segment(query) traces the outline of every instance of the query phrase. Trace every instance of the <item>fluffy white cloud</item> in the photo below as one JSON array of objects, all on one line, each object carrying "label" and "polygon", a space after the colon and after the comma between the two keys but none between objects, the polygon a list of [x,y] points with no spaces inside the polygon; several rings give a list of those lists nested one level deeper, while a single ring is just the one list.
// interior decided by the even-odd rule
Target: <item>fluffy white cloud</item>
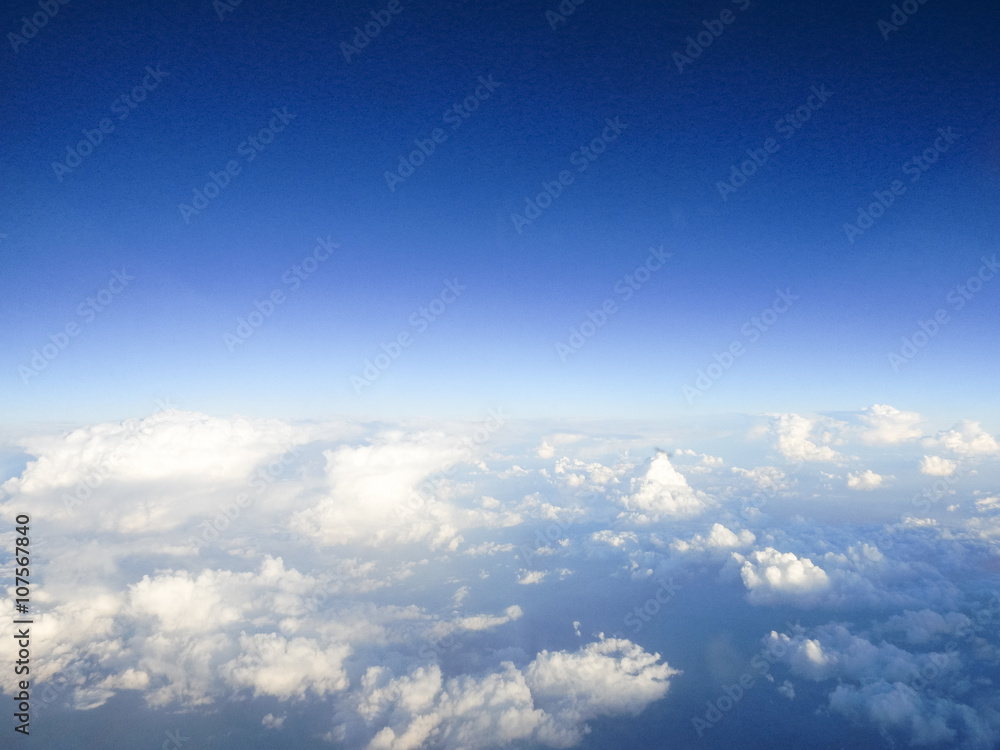
[{"label": "fluffy white cloud", "polygon": [[644,476],[632,480],[633,493],[622,498],[621,502],[628,512],[620,516],[636,523],[647,523],[666,518],[693,516],[702,512],[707,506],[707,498],[704,493],[699,492],[690,487],[685,477],[673,467],[666,453],[660,451],[652,460]]},{"label": "fluffy white cloud", "polygon": [[934,476],[951,476],[955,472],[958,462],[937,456],[923,456],[920,465],[920,472],[925,475]]},{"label": "fluffy white cloud", "polygon": [[845,427],[844,423],[824,418],[810,418],[793,413],[769,415],[773,418],[771,430],[777,437],[776,446],[783,456],[792,461],[835,461],[841,459],[842,455],[832,448],[830,444],[838,444],[844,441],[837,435]]},{"label": "fluffy white cloud", "polygon": [[847,477],[847,485],[849,489],[861,491],[875,489],[881,487],[885,478],[869,469],[855,474],[850,472]]},{"label": "fluffy white cloud", "polygon": [[1000,446],[994,438],[982,428],[979,422],[970,420],[963,420],[954,426],[951,430],[939,432],[935,438],[925,438],[922,443],[926,449],[943,449],[960,456],[971,456],[994,455],[1000,454]]},{"label": "fluffy white cloud", "polygon": [[186,524],[189,520],[217,513],[221,505],[233,506],[238,496],[255,497],[277,478],[294,475],[302,454],[302,445],[318,437],[347,432],[347,427],[299,427],[275,420],[221,419],[170,409],[140,420],[100,424],[63,434],[39,436],[23,441],[25,450],[36,457],[19,476],[3,482],[2,490],[30,505],[50,521],[78,532],[109,531],[133,535],[162,533]]},{"label": "fluffy white cloud", "polygon": [[254,696],[269,695],[282,700],[305,698],[307,690],[321,697],[329,693],[345,690],[349,683],[342,661],[351,653],[349,646],[337,644],[323,648],[314,639],[299,637],[287,639],[274,633],[249,635],[244,634],[240,636],[241,655],[223,666],[221,670],[228,682],[237,688],[252,688]]},{"label": "fluffy white cloud", "polygon": [[383,725],[369,742],[368,749],[410,750],[426,746],[474,750],[524,741],[551,747],[568,747],[579,742],[588,730],[586,722],[602,715],[634,715],[667,694],[672,676],[680,673],[628,640],[604,639],[587,645],[575,652],[542,652],[522,670],[505,661],[499,671],[480,677],[465,676],[444,680],[438,665],[422,666],[401,677],[395,677],[384,667],[371,667],[364,675],[356,711],[369,726]]},{"label": "fluffy white cloud", "polygon": [[240,482],[259,464],[317,436],[315,428],[294,427],[278,420],[222,419],[172,409],[144,418],[80,428],[67,434],[38,436],[23,441],[24,450],[37,458],[29,463],[20,477],[8,480],[1,487],[8,492],[32,496],[53,488],[67,489],[87,480],[93,485],[109,481],[146,483],[167,481]]},{"label": "fluffy white cloud", "polygon": [[629,544],[638,544],[638,538],[635,533],[626,531],[617,533],[606,529],[592,533],[590,539],[595,542],[610,545],[616,547],[623,548]]},{"label": "fluffy white cloud", "polygon": [[893,445],[917,439],[921,437],[923,433],[919,426],[923,421],[921,415],[915,412],[905,412],[888,405],[875,404],[864,411],[860,419],[867,427],[861,431],[861,441],[867,445]]},{"label": "fluffy white cloud", "polygon": [[517,583],[523,585],[529,585],[541,583],[548,575],[548,571],[529,570],[521,569],[518,574]]},{"label": "fluffy white cloud", "polygon": [[749,601],[756,603],[766,603],[784,598],[807,597],[812,594],[826,590],[831,583],[826,572],[807,558],[799,558],[793,552],[782,553],[770,546],[762,550],[756,550],[747,559],[736,553],[732,553],[734,558],[741,563],[740,574],[748,592]]},{"label": "fluffy white cloud", "polygon": [[357,541],[372,544],[424,542],[435,548],[456,549],[461,540],[459,529],[479,525],[505,525],[505,520],[492,510],[460,511],[451,502],[456,467],[473,456],[471,448],[441,432],[404,433],[399,431],[388,431],[359,446],[344,445],[322,452],[326,462],[327,494],[317,503],[292,515],[291,529],[326,545],[345,544]]},{"label": "fluffy white cloud", "polygon": [[725,550],[752,545],[756,540],[756,536],[748,530],[741,530],[738,535],[720,523],[714,523],[707,537],[697,533],[689,540],[676,540],[671,543],[671,548],[681,552],[713,550]]}]

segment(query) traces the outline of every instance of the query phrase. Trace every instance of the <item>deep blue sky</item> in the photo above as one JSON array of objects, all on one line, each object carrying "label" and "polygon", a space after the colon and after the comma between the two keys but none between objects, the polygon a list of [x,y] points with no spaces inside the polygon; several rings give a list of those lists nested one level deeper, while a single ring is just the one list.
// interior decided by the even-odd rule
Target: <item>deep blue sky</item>
[{"label": "deep blue sky", "polygon": [[[3,411],[9,420],[82,420],[151,412],[155,397],[209,413],[374,416],[476,414],[499,403],[521,416],[653,417],[682,413],[856,408],[884,402],[930,414],[959,411],[996,424],[997,287],[989,282],[959,311],[945,297],[1000,249],[997,15],[990,2],[927,2],[886,41],[878,28],[892,4],[822,4],[701,2],[673,9],[647,1],[624,6],[588,0],[554,31],[544,16],[556,3],[410,3],[362,50],[346,62],[340,46],[384,4],[244,1],[221,21],[211,4],[84,3],[74,0],[15,52],[8,40],[0,81],[3,90],[0,225]],[[228,352],[224,338],[273,289],[291,290],[281,276],[327,236],[340,245],[245,343]],[[561,362],[555,346],[609,297],[619,309],[580,351]],[[941,307],[951,314],[937,336],[896,373],[886,357]],[[716,183],[772,136],[781,147],[736,193],[722,200]],[[565,169],[576,177],[538,220],[519,233],[510,218]],[[690,405],[682,392],[734,340],[748,345],[731,370]],[[369,388],[356,395],[351,379],[402,330],[414,341]],[[842,226],[898,179],[907,189],[853,245]],[[186,222],[177,208],[234,158],[242,170],[201,213]],[[383,175],[439,126],[448,139],[391,192]],[[681,74],[672,56],[725,8],[736,18]],[[776,289],[789,289],[801,298],[756,343],[740,333],[743,325],[772,304]],[[51,166],[107,117],[115,127],[61,182]],[[613,288],[660,245],[673,257],[626,302]],[[121,268],[136,278],[91,323],[76,310]],[[17,370],[71,321],[81,333],[35,377]],[[409,318],[439,295],[447,278],[468,287],[424,333]],[[250,163],[237,149],[272,120],[271,108],[284,108],[295,117]],[[454,131],[442,117],[489,75],[501,85]],[[902,168],[950,126],[959,137],[915,183]],[[832,96],[787,140],[774,123],[806,103],[812,87],[825,87]],[[628,126],[583,173],[570,156],[603,132],[608,117]],[[143,80],[148,65],[169,73],[123,121],[111,105]],[[16,33],[38,5],[17,1],[0,14],[0,31]]]}]

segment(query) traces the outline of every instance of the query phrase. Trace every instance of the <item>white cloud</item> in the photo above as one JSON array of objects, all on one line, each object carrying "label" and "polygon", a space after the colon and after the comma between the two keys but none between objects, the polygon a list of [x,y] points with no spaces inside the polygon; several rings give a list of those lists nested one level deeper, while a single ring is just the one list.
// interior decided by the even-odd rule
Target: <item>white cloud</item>
[{"label": "white cloud", "polygon": [[262,724],[263,728],[280,730],[282,727],[287,716],[287,714],[282,714],[280,717],[268,712],[262,719]]},{"label": "white cloud", "polygon": [[[843,441],[835,434],[843,429],[844,423],[829,419],[809,418],[794,413],[769,415],[773,418],[771,430],[777,437],[777,448],[785,458],[794,461],[835,461],[841,459],[842,455],[829,446],[832,444],[838,444]],[[815,436],[814,432],[819,428],[826,428]]]},{"label": "white cloud", "polygon": [[343,660],[352,653],[347,645],[334,645],[324,648],[313,639],[300,637],[287,639],[274,633],[240,636],[241,655],[223,666],[221,670],[228,682],[237,688],[253,688],[253,696],[270,695],[282,700],[303,699],[309,691],[320,697],[347,689],[349,682],[343,667]]},{"label": "white cloud", "polygon": [[699,514],[707,507],[706,496],[690,487],[685,477],[675,470],[665,452],[659,452],[652,460],[644,476],[632,481],[633,494],[623,497],[621,502],[628,512],[620,516],[637,523],[645,523],[654,522],[662,518],[671,518],[691,516]]},{"label": "white cloud", "polygon": [[629,543],[638,544],[638,538],[635,533],[626,531],[617,533],[606,529],[592,533],[590,539],[595,542],[606,544],[616,547],[623,548]]},{"label": "white cloud", "polygon": [[432,745],[450,750],[460,748],[476,750],[522,742],[553,747],[568,747],[579,742],[589,729],[586,722],[601,715],[636,715],[652,702],[662,699],[669,689],[669,678],[679,673],[629,640],[603,639],[573,652],[542,652],[522,670],[505,661],[499,671],[481,677],[461,676],[445,681],[438,665],[422,666],[397,679],[384,667],[370,667],[363,677],[357,712],[370,727],[382,725],[368,744],[369,749],[411,750]]},{"label": "white cloud", "polygon": [[995,455],[1000,454],[1000,444],[988,433],[983,430],[979,422],[970,420],[963,420],[954,426],[951,430],[939,432],[936,438],[926,438],[921,443],[928,449],[936,448],[946,450],[956,455],[965,456]]},{"label": "white cloud", "polygon": [[537,584],[543,581],[548,574],[546,571],[528,570],[521,569],[517,579],[517,584],[528,585]]},{"label": "white cloud", "polygon": [[736,475],[741,476],[751,481],[757,488],[774,491],[787,489],[789,485],[785,482],[786,474],[781,469],[771,466],[762,466],[751,469],[746,469],[739,467],[734,467],[730,470]]},{"label": "white cloud", "polygon": [[767,603],[779,598],[803,596],[826,590],[831,585],[827,573],[807,558],[799,558],[793,553],[782,553],[770,546],[762,550],[756,550],[746,559],[736,553],[732,554],[741,564],[740,574],[748,592],[749,601],[756,603]]},{"label": "white cloud", "polygon": [[465,549],[463,554],[477,556],[489,555],[490,556],[503,552],[510,552],[516,548],[512,543],[485,542],[478,545]]},{"label": "white cloud", "polygon": [[861,491],[875,489],[881,487],[885,478],[869,469],[856,474],[850,473],[847,476],[847,485],[849,489]]},{"label": "white cloud", "polygon": [[503,525],[504,521],[492,510],[458,512],[448,496],[453,483],[449,475],[460,462],[469,460],[471,451],[442,432],[407,433],[388,431],[373,438],[367,445],[340,447],[324,451],[328,492],[317,504],[293,514],[290,524],[292,529],[326,545],[345,544],[356,541],[372,544],[424,542],[435,548],[456,549],[461,539],[459,529],[479,525]]},{"label": "white cloud", "polygon": [[905,412],[888,405],[875,404],[864,411],[859,419],[869,427],[861,432],[861,441],[867,445],[894,445],[920,438],[923,433],[919,426],[923,421],[923,417],[915,412]]},{"label": "white cloud", "polygon": [[920,472],[925,475],[934,476],[950,476],[954,473],[958,462],[937,456],[923,456],[920,465]]},{"label": "white cloud", "polygon": [[714,523],[707,537],[697,533],[689,541],[675,540],[670,547],[680,552],[714,550],[724,550],[749,546],[755,542],[756,536],[748,530],[744,529],[737,534],[720,523]]}]

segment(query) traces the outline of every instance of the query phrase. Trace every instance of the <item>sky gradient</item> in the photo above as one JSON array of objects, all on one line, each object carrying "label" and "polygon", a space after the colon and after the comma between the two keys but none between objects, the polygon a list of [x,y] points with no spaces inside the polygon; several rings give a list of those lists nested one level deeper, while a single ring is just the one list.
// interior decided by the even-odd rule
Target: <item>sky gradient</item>
[{"label": "sky gradient", "polygon": [[[999,13],[986,1],[818,4],[748,0],[613,4],[597,0],[283,3],[242,0],[154,3],[17,0],[0,11],[5,60],[0,75],[0,567],[0,691],[31,709],[0,723],[0,736],[42,748],[485,750],[489,748],[993,748],[1000,746],[1000,402],[997,395],[1000,246]],[[30,686],[14,679],[21,648],[31,652]],[[15,639],[17,613],[31,618],[29,646]]]},{"label": "sky gradient", "polygon": [[[945,300],[997,251],[997,59],[988,51],[998,22],[985,3],[927,4],[886,39],[878,26],[892,8],[703,3],[680,11],[645,2],[625,9],[586,2],[563,22],[546,20],[545,9],[519,3],[403,5],[367,47],[344,56],[357,27],[373,21],[367,5],[257,5],[245,1],[220,17],[210,4],[140,10],[120,2],[89,8],[67,3],[33,38],[8,53],[2,221],[5,411],[13,420],[122,417],[162,397],[188,408],[278,416],[479,414],[485,395],[524,416],[615,417],[811,408],[854,409],[882,400],[936,413],[939,393],[997,416],[993,372],[997,296],[990,282],[957,310]],[[682,390],[735,340],[750,345],[724,377],[690,405]],[[555,347],[609,297],[622,304],[604,326],[563,362]],[[356,393],[351,379],[403,330],[418,335],[376,382]],[[950,320],[916,356],[894,369],[888,356],[942,307]],[[251,337],[233,348],[224,339],[274,289],[291,292]],[[416,331],[409,317],[438,296],[446,279],[458,279],[468,290],[424,331]],[[777,288],[799,295],[793,307],[753,343],[740,330],[773,302]],[[136,279],[91,321],[77,309],[121,268]],[[37,376],[18,369],[72,321],[82,332]],[[646,259],[652,246],[672,256],[626,301],[614,286]],[[904,191],[864,233],[850,237],[844,227],[898,180]],[[282,276],[311,252],[320,236],[340,246],[293,290]],[[574,178],[530,225],[511,220],[562,171]],[[58,174],[53,166],[104,120],[113,128],[78,166]],[[677,65],[692,37],[708,33],[724,8],[733,19],[699,56]],[[418,141],[435,149],[401,183],[386,179]],[[182,213],[214,175],[225,184],[196,215]],[[15,34],[27,9],[10,8],[2,21]],[[935,159],[921,172],[909,161],[927,148]],[[732,167],[753,173],[741,184]]]}]

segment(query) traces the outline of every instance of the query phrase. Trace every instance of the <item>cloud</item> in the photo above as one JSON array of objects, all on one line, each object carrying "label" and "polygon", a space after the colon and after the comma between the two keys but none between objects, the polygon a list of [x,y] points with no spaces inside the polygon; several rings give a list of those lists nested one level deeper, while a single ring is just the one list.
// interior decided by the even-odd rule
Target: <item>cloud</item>
[{"label": "cloud", "polygon": [[472,750],[524,742],[552,747],[568,747],[579,742],[589,729],[586,722],[601,715],[634,715],[667,694],[671,677],[680,673],[628,640],[606,639],[586,645],[575,652],[541,652],[523,671],[507,660],[500,665],[500,670],[483,676],[465,675],[445,680],[438,665],[423,666],[397,678],[385,667],[370,667],[363,677],[356,711],[369,727],[382,724],[366,747],[370,749],[410,750],[430,746],[449,749],[465,748]]},{"label": "cloud", "polygon": [[299,637],[288,639],[275,633],[247,635],[243,633],[240,637],[241,655],[224,665],[221,670],[226,680],[236,688],[252,688],[254,697],[269,695],[282,700],[303,699],[308,691],[320,697],[347,689],[349,681],[342,664],[352,651],[347,645],[334,645],[323,648],[314,639]]},{"label": "cloud", "polygon": [[455,549],[460,542],[459,529],[481,525],[503,525],[503,520],[493,511],[461,512],[451,504],[450,496],[455,484],[451,477],[457,465],[472,458],[471,449],[441,432],[404,433],[399,431],[387,431],[374,437],[366,445],[354,446],[344,445],[324,451],[327,493],[318,503],[292,514],[290,528],[327,546],[358,541],[371,544],[424,542],[435,548]]},{"label": "cloud", "polygon": [[[776,447],[786,459],[793,461],[835,461],[844,457],[828,444],[838,444],[843,441],[835,435],[835,431],[841,431],[845,425],[841,422],[824,418],[808,418],[794,413],[769,415],[772,419],[771,432],[777,436]],[[823,432],[813,435],[817,428],[826,428]],[[823,444],[819,445],[816,439]]]},{"label": "cloud", "polygon": [[523,585],[528,585],[537,584],[543,581],[548,574],[546,571],[528,570],[521,569],[519,572],[517,583]]},{"label": "cloud", "polygon": [[[889,736],[904,736],[911,745],[947,745],[952,747],[991,748],[1000,736],[1000,725],[995,710],[979,710],[965,702],[974,688],[967,675],[961,673],[962,661],[953,642],[942,651],[914,653],[885,642],[876,643],[863,636],[853,634],[842,624],[833,623],[812,629],[811,637],[802,631],[789,636],[772,631],[767,639],[767,650],[788,664],[793,674],[816,681],[837,681],[828,696],[829,709],[859,723],[868,722]],[[928,609],[892,617],[881,630],[887,633],[904,631],[912,643],[924,643],[944,634],[968,633],[970,619],[955,612],[942,616]]]},{"label": "cloud", "polygon": [[888,405],[875,404],[864,411],[860,417],[861,421],[867,425],[867,429],[861,431],[861,441],[866,445],[894,445],[920,438],[923,433],[919,426],[923,421],[923,417],[915,412],[905,412]]},{"label": "cloud", "polygon": [[264,488],[278,478],[288,478],[296,472],[303,445],[319,437],[347,431],[342,427],[295,426],[275,420],[223,419],[169,409],[140,420],[92,425],[64,434],[36,436],[23,441],[24,449],[36,458],[28,463],[20,477],[9,478],[0,488],[21,503],[28,503],[49,521],[77,532],[106,531],[134,535],[169,531],[199,517],[218,513],[220,504],[232,504],[240,495],[255,496],[250,490],[257,484]]},{"label": "cloud", "polygon": [[704,511],[707,506],[707,496],[703,493],[693,490],[689,485],[685,477],[674,469],[666,453],[660,452],[652,459],[644,477],[632,479],[633,494],[623,497],[621,502],[628,512],[619,516],[636,523],[646,523],[655,522],[663,518],[687,517],[697,515]]},{"label": "cloud", "polygon": [[875,489],[881,487],[885,478],[869,469],[857,474],[849,473],[847,477],[847,485],[849,489],[861,491]]},{"label": "cloud", "polygon": [[753,603],[769,603],[780,599],[802,597],[829,589],[830,581],[826,572],[807,558],[799,558],[793,553],[782,553],[770,546],[762,550],[755,550],[747,559],[734,552],[733,557],[741,563],[740,574],[745,586],[749,590],[748,598]]},{"label": "cloud", "polygon": [[962,420],[950,430],[939,432],[936,438],[926,438],[921,442],[926,449],[943,449],[960,456],[971,456],[994,455],[1000,454],[1000,444],[989,434],[983,430],[979,422],[970,420]]},{"label": "cloud", "polygon": [[759,489],[775,491],[786,489],[790,486],[785,482],[786,476],[785,472],[776,467],[770,466],[762,466],[751,469],[746,469],[739,467],[732,467],[731,471],[735,474],[743,477],[751,481],[755,487]]},{"label": "cloud", "polygon": [[904,633],[908,642],[912,644],[925,644],[940,635],[950,634],[970,628],[972,622],[966,615],[955,612],[951,612],[944,615],[929,609],[923,609],[918,611],[904,610],[903,614],[890,617],[884,627],[886,632],[900,631]]},{"label": "cloud", "polygon": [[714,523],[707,537],[697,533],[689,541],[676,540],[671,543],[671,548],[681,552],[715,550],[726,550],[734,548],[750,546],[755,542],[756,536],[748,530],[744,529],[737,534],[720,523]]},{"label": "cloud", "polygon": [[638,538],[634,532],[623,532],[617,533],[606,529],[591,533],[590,539],[595,542],[606,544],[616,547],[623,548],[629,543],[638,544]]},{"label": "cloud", "polygon": [[925,475],[934,476],[950,476],[954,473],[958,462],[937,456],[923,456],[920,465],[920,472]]}]

